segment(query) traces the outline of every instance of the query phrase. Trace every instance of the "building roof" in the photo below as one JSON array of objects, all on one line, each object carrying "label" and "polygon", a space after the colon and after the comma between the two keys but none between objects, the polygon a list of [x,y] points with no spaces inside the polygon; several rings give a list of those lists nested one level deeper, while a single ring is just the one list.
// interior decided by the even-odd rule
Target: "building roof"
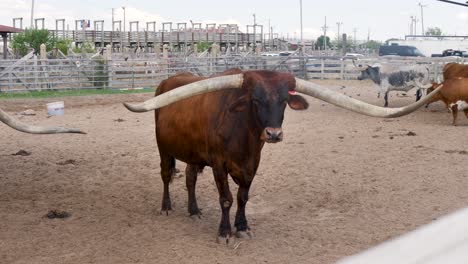
[{"label": "building roof", "polygon": [[16,33],[24,31],[21,29],[8,26],[4,25],[0,25],[0,33]]}]

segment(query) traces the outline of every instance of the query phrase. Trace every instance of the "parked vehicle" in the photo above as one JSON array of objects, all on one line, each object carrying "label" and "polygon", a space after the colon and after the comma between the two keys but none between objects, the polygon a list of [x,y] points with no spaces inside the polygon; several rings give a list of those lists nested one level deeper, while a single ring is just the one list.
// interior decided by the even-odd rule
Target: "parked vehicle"
[{"label": "parked vehicle", "polygon": [[442,52],[442,54],[432,54],[431,57],[447,57],[451,56],[460,57],[468,57],[468,54],[464,51],[459,50],[447,49]]},{"label": "parked vehicle", "polygon": [[397,56],[401,56],[422,57],[426,57],[417,48],[413,46],[393,45],[383,45],[379,47],[379,56],[390,56],[388,55]]}]

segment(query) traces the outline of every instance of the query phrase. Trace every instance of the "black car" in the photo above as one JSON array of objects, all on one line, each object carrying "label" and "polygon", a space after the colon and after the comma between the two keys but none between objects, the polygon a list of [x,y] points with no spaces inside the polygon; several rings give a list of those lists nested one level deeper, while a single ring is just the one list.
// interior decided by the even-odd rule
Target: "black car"
[{"label": "black car", "polygon": [[379,56],[387,56],[391,55],[398,56],[404,56],[421,57],[425,57],[417,48],[413,46],[399,45],[383,45],[379,47]]}]

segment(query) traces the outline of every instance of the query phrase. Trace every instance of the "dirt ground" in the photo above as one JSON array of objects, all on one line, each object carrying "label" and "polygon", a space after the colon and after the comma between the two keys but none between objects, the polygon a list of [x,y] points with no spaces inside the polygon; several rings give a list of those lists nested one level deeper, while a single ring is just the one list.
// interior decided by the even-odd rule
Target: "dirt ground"
[{"label": "dirt ground", "polygon": [[[458,127],[451,126],[451,116],[440,102],[405,117],[387,120],[362,116],[307,97],[311,105],[307,111],[297,112],[287,109],[283,126],[285,137],[282,143],[265,145],[262,160],[251,190],[247,210],[247,218],[256,236],[253,240],[239,240],[232,247],[216,244],[216,233],[221,214],[217,192],[211,171],[208,167],[199,178],[197,189],[198,203],[203,211],[202,219],[193,219],[188,216],[183,162],[176,163],[180,172],[170,186],[174,212],[168,216],[159,214],[162,195],[158,153],[154,133],[153,113],[134,114],[128,111],[120,104],[124,101],[141,101],[153,95],[147,94],[58,98],[65,101],[65,116],[47,118],[45,104],[58,99],[0,101],[1,107],[12,114],[28,109],[35,109],[37,116],[21,116],[22,120],[29,123],[78,127],[86,131],[88,135],[31,135],[17,132],[0,123],[0,263],[48,263],[331,263],[416,228],[450,212],[468,205],[468,155],[467,142],[468,120],[461,114]],[[353,97],[382,106],[383,100],[376,97],[376,90],[369,82],[349,81],[316,81]],[[401,106],[414,101],[414,91],[407,95],[392,92],[389,106]],[[70,217],[53,219],[62,212],[70,213]],[[238,187],[231,181],[231,190],[234,194]],[[30,155],[11,155],[26,150]],[[230,212],[233,219],[235,205]]]}]

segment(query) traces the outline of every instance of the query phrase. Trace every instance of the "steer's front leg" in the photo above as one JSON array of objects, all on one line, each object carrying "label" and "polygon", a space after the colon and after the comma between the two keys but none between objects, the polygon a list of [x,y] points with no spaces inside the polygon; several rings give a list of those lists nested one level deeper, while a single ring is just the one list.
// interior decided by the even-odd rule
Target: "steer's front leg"
[{"label": "steer's front leg", "polygon": [[218,243],[228,244],[231,236],[231,227],[229,213],[233,202],[233,198],[229,188],[228,180],[227,176],[227,172],[221,167],[213,167],[213,172],[219,194],[219,200],[222,212],[222,216],[221,221],[219,226],[218,237]]},{"label": "steer's front leg", "polygon": [[253,238],[253,232],[251,231],[246,218],[245,212],[246,204],[248,200],[249,191],[250,187],[250,183],[246,184],[245,183],[241,183],[238,190],[237,197],[237,201],[238,207],[235,220],[236,234],[237,237],[242,238]]}]

